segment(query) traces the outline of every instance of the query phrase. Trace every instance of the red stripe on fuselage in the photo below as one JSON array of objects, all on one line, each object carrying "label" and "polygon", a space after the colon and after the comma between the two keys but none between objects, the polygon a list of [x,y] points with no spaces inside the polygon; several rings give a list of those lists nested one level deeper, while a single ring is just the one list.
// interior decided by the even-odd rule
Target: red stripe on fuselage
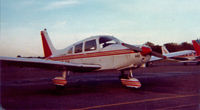
[{"label": "red stripe on fuselage", "polygon": [[55,57],[48,58],[51,60],[57,60],[55,61],[66,60],[74,59],[87,58],[95,57],[108,56],[114,55],[127,54],[134,53],[134,51],[128,49],[125,49],[121,50],[116,50],[110,51],[96,52],[89,53],[77,54],[63,56]]}]

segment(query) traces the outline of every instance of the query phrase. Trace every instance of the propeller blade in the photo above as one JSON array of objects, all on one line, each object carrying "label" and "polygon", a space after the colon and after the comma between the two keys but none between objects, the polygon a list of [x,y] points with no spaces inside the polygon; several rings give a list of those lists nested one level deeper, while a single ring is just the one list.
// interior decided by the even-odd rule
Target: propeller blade
[{"label": "propeller blade", "polygon": [[166,59],[167,57],[157,52],[153,51],[151,53],[152,55],[157,57]]},{"label": "propeller blade", "polygon": [[140,52],[142,51],[142,49],[136,46],[124,43],[121,44],[126,47],[135,51]]}]

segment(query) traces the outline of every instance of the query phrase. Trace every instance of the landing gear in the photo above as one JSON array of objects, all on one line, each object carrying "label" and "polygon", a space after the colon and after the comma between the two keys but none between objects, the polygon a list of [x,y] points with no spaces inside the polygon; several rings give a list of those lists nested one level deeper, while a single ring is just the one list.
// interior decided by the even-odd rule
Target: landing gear
[{"label": "landing gear", "polygon": [[146,67],[153,66],[153,62],[147,62],[146,65]]},{"label": "landing gear", "polygon": [[56,87],[62,87],[62,88],[67,84],[66,75],[67,71],[65,70],[64,72],[63,70],[62,77],[56,77],[53,79],[52,80],[54,85],[56,85]]},{"label": "landing gear", "polygon": [[136,78],[133,77],[133,69],[130,69],[128,75],[127,73],[126,75],[124,70],[121,71],[121,74],[120,79],[122,84],[127,87],[134,88],[140,88],[141,86],[141,85],[140,81]]}]

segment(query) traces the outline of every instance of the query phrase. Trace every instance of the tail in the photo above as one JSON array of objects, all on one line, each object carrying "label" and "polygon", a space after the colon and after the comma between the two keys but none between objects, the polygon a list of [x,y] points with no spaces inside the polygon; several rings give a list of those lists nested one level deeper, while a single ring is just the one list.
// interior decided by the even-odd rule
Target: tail
[{"label": "tail", "polygon": [[197,56],[200,56],[200,40],[192,40],[193,46],[196,52]]},{"label": "tail", "polygon": [[162,53],[162,55],[167,54],[170,52],[165,48],[167,47],[163,46],[161,47]]},{"label": "tail", "polygon": [[45,28],[43,31],[41,31],[42,42],[43,46],[44,56],[45,58],[50,56],[56,52],[56,50],[53,45],[50,39],[46,30]]}]

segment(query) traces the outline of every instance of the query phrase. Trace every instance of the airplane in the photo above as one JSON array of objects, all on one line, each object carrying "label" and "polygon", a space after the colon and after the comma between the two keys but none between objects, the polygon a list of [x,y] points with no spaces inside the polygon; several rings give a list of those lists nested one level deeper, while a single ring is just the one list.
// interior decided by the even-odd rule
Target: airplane
[{"label": "airplane", "polygon": [[[165,48],[167,47],[163,46],[161,47],[162,53],[162,55],[166,56],[168,59],[169,60],[179,62],[184,63],[184,65],[187,65],[187,63],[196,63],[197,65],[200,64],[200,60],[198,60],[200,56],[200,45],[196,42],[199,40],[192,40],[193,46],[195,50],[196,51],[192,50],[186,50],[174,52],[170,52]],[[148,63],[147,61],[147,67],[150,64],[152,64],[152,62],[157,61],[163,60],[164,59],[154,56],[153,55],[149,61]]]},{"label": "airplane", "polygon": [[[101,35],[93,36],[77,42],[63,49],[57,50],[53,45],[50,39],[46,29],[41,31],[41,35],[44,54],[45,59],[31,58],[18,58],[1,56],[0,61],[16,63],[21,65],[38,66],[42,68],[60,69],[63,71],[62,76],[53,78],[52,80],[54,85],[58,86],[63,87],[67,84],[67,78],[66,74],[70,72],[85,72],[96,71],[113,70],[117,70],[121,72],[120,78],[123,85],[127,87],[137,88],[141,88],[141,84],[138,79],[133,77],[133,69],[139,67],[143,64],[149,61],[152,55],[162,58],[166,59],[165,56],[155,52],[149,47],[145,45],[139,46],[131,45],[123,42],[112,36],[106,35]],[[128,74],[124,71],[130,70]]]},{"label": "airplane", "polygon": [[198,39],[196,40],[192,40],[193,46],[196,52],[195,57],[195,61],[199,62],[197,63],[199,66],[200,62],[200,40]]},{"label": "airplane", "polygon": [[200,56],[200,40],[198,39],[196,40],[192,40],[193,46],[196,52],[196,56]]}]

